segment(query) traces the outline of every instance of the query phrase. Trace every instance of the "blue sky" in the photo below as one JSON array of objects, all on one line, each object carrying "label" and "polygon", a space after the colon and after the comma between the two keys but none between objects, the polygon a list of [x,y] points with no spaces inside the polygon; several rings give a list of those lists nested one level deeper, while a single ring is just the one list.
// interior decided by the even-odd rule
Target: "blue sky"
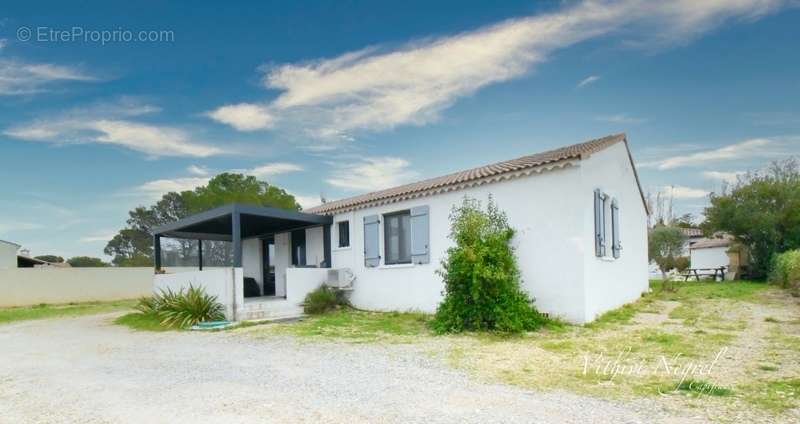
[{"label": "blue sky", "polygon": [[217,172],[239,169],[287,189],[309,207],[320,197],[339,198],[619,132],[626,132],[646,191],[671,191],[678,212],[700,213],[709,193],[737,175],[800,152],[800,10],[793,1],[759,0],[649,2],[637,0],[581,2],[507,1],[498,5],[464,0],[431,2],[293,2],[255,2],[228,9],[212,4],[16,2],[0,12],[0,238],[21,243],[35,254],[101,256],[106,241],[123,226],[130,208],[151,203],[167,190],[190,189]]}]

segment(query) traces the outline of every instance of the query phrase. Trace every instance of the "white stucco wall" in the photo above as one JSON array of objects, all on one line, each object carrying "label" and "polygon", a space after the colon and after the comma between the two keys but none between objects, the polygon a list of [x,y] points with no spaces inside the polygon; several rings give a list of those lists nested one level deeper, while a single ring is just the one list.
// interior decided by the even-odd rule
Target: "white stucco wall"
[{"label": "white stucco wall", "polygon": [[304,265],[318,267],[324,260],[323,228],[321,227],[314,227],[306,229],[306,264]]},{"label": "white stucco wall", "polygon": [[716,247],[696,249],[691,249],[690,254],[690,262],[691,268],[716,268],[724,266],[729,268],[730,260],[727,253],[728,247],[726,246],[721,247]]},{"label": "white stucco wall", "polygon": [[[581,171],[583,183],[581,191],[581,208],[583,216],[583,237],[582,245],[585,250],[583,271],[585,280],[585,321],[593,320],[602,313],[638,299],[648,288],[647,217],[639,189],[636,183],[633,170],[624,144],[618,143],[581,161]],[[594,200],[592,192],[597,188],[618,201],[619,209],[620,237],[622,250],[619,259],[595,257],[594,248]],[[607,255],[611,257],[611,226],[606,230],[608,242]]]},{"label": "white stucco wall", "polygon": [[242,266],[244,276],[254,278],[263,293],[263,274],[262,243],[260,239],[256,238],[242,240]]},{"label": "white stucco wall", "polygon": [[218,268],[201,271],[191,271],[172,274],[157,274],[152,277],[152,292],[169,289],[175,291],[186,289],[191,285],[195,287],[202,287],[208,295],[217,296],[217,301],[224,305],[226,318],[230,320],[235,320],[234,310],[244,303],[243,290],[243,268]]},{"label": "white stucco wall", "polygon": [[276,296],[286,296],[286,271],[291,263],[290,250],[290,233],[280,233],[275,235],[275,256],[274,261],[276,285]]},{"label": "white stucco wall", "polygon": [[0,240],[0,269],[4,269],[17,268],[17,252],[19,248],[18,245]]},{"label": "white stucco wall", "polygon": [[[333,267],[338,268],[352,268],[357,278],[351,300],[356,307],[377,310],[419,310],[432,313],[440,302],[443,285],[441,278],[435,274],[447,249],[452,243],[449,239],[449,214],[453,205],[459,204],[465,195],[485,201],[490,194],[498,205],[507,213],[510,224],[518,230],[512,244],[516,247],[524,288],[535,297],[538,309],[574,320],[583,319],[582,222],[583,213],[579,196],[569,194],[580,185],[580,171],[576,166],[507,181],[336,215],[333,222],[350,219],[350,248],[332,250]],[[389,213],[423,205],[429,205],[431,259],[429,264],[394,265],[368,268],[363,265],[363,218],[369,215]],[[335,226],[332,233],[332,246],[338,245],[338,235]],[[385,256],[383,250],[383,232],[381,228],[380,235],[381,258]]]}]

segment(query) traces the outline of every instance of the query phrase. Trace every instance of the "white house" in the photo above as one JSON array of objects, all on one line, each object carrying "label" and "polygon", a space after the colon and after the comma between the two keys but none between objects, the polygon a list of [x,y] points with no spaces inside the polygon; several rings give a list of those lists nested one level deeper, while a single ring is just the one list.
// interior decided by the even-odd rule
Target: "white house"
[{"label": "white house", "polygon": [[708,269],[724,267],[727,269],[730,265],[730,258],[727,252],[733,239],[729,236],[725,236],[720,238],[705,238],[695,242],[690,247],[690,262],[692,268],[703,269]]},{"label": "white house", "polygon": [[0,240],[0,269],[17,268],[17,252],[21,246],[15,243],[10,242],[2,240]]},{"label": "white house", "polygon": [[[508,217],[510,223],[517,231],[513,241],[521,272],[523,288],[534,298],[538,310],[578,323],[589,322],[602,313],[637,299],[648,287],[647,230],[647,209],[624,133],[329,203],[300,212],[231,204],[154,230],[156,252],[160,252],[160,237],[229,240],[234,244],[234,267],[177,274],[163,274],[157,254],[155,288],[180,287],[192,282],[219,296],[227,308],[229,319],[244,319],[286,316],[300,313],[299,303],[308,291],[328,280],[349,287],[351,302],[358,308],[374,310],[412,310],[434,312],[442,297],[443,282],[435,272],[452,241],[448,239],[450,210],[466,196],[486,201],[490,195]],[[245,278],[250,276],[249,285],[257,284],[262,297],[244,298]]]}]

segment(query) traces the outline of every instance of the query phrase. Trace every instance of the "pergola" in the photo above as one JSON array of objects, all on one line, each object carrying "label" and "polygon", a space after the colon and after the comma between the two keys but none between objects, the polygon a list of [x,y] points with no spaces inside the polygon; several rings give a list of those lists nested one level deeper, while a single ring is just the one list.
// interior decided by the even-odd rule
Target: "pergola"
[{"label": "pergola", "polygon": [[198,240],[199,249],[198,262],[201,271],[203,266],[202,253],[202,240],[229,241],[233,243],[234,267],[242,267],[242,239],[266,236],[279,233],[319,226],[323,227],[324,260],[328,267],[331,263],[331,232],[332,216],[327,216],[303,213],[298,211],[268,207],[234,203],[218,207],[153,229],[155,265],[156,272],[161,271],[161,238],[166,237]]}]

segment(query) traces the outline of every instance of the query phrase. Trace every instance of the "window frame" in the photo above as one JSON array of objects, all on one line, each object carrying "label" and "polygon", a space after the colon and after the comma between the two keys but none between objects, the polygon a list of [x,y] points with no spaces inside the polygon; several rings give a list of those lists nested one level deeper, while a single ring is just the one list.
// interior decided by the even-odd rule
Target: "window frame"
[{"label": "window frame", "polygon": [[[382,235],[383,241],[382,245],[383,251],[383,262],[385,266],[402,265],[408,265],[413,264],[411,252],[411,213],[410,209],[382,214],[382,221],[383,228]],[[390,229],[389,220],[396,217],[401,217],[404,216],[408,217],[405,231],[401,231],[401,234],[405,233],[404,245],[402,237],[398,240],[398,247],[400,250],[404,246],[407,254],[407,260],[390,261],[389,246],[390,238],[388,233]],[[399,253],[397,257],[401,257]]]},{"label": "window frame", "polygon": [[[346,249],[351,247],[351,236],[350,219],[346,220],[343,220],[336,222],[337,236],[337,249]],[[342,244],[342,226],[344,223],[347,227],[346,233],[347,237],[347,244],[345,245]]]},{"label": "window frame", "polygon": [[[599,230],[602,255],[595,255],[596,258],[607,261],[619,260],[619,255],[615,257],[615,250],[618,246],[619,240],[615,240],[615,235],[614,214],[616,214],[619,222],[619,213],[618,200],[607,192],[599,188],[595,190],[600,196],[601,200],[600,205],[600,222],[601,226]],[[619,230],[621,226],[618,222],[616,228],[617,234],[619,234]],[[597,217],[595,222],[597,225]],[[616,208],[616,212],[613,210]]]}]

